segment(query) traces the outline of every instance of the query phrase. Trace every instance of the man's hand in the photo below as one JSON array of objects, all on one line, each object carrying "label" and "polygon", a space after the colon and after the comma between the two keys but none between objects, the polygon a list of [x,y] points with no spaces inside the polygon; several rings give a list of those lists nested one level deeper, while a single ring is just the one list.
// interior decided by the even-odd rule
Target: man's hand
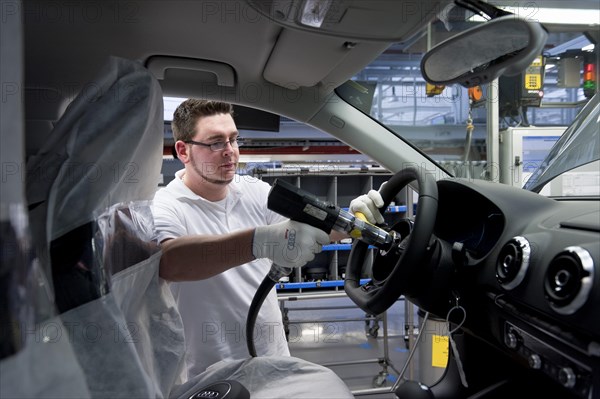
[{"label": "man's hand", "polygon": [[331,242],[328,234],[321,230],[304,223],[289,220],[277,224],[260,226],[255,229],[252,251],[255,258],[269,258],[277,265],[290,268],[300,267],[314,259],[316,253],[322,252],[322,245]]},{"label": "man's hand", "polygon": [[352,200],[349,206],[349,211],[353,214],[360,211],[367,219],[367,221],[373,224],[379,224],[384,223],[384,219],[378,208],[384,205],[384,202],[379,192],[375,190],[371,190],[366,194],[362,195]]}]

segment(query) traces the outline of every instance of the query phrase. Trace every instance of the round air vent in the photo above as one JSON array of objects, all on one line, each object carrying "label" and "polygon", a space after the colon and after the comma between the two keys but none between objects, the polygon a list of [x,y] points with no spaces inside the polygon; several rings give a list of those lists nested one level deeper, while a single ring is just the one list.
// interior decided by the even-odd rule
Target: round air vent
[{"label": "round air vent", "polygon": [[520,236],[516,236],[507,242],[500,252],[497,262],[496,269],[496,275],[497,279],[503,288],[507,290],[511,290],[520,284],[523,280],[526,274],[527,269],[529,265],[530,253],[531,252],[528,240]]},{"label": "round air vent", "polygon": [[580,247],[575,246],[566,248],[553,259],[548,267],[544,281],[544,291],[552,309],[558,313],[566,315],[571,314],[578,310],[587,300],[592,288],[594,267],[592,258],[588,251]]}]

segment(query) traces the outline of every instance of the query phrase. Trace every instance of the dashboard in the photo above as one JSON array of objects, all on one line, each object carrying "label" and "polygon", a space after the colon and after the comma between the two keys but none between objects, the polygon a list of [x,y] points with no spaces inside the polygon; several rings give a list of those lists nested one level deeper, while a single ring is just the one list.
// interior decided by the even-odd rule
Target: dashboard
[{"label": "dashboard", "polygon": [[446,181],[439,186],[439,198],[438,211],[434,233],[436,237],[453,244],[460,243],[471,264],[486,256],[498,241],[505,225],[505,217],[501,210],[490,200],[475,190],[459,184],[454,184],[449,187]]},{"label": "dashboard", "polygon": [[[600,398],[600,242],[600,203],[598,199],[555,199],[505,185],[478,180],[446,179],[438,182],[438,209],[434,232],[440,255],[431,258],[434,270],[451,267],[455,272],[445,288],[465,310],[464,331],[489,345],[494,350],[480,352],[476,361],[488,363],[498,357],[520,366],[504,372],[507,381],[530,374],[551,384],[543,386],[552,397]],[[445,312],[446,308],[431,306],[432,312]]]}]

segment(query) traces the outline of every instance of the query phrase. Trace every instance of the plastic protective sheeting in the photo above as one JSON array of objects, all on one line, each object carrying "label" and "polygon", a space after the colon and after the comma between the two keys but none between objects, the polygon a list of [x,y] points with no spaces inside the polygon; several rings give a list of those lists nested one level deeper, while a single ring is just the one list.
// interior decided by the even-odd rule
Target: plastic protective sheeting
[{"label": "plastic protective sheeting", "polygon": [[167,283],[157,276],[161,253],[154,236],[152,212],[147,201],[114,205],[97,218],[97,234],[94,238],[95,255],[108,271],[113,266],[119,265],[121,270],[109,278],[111,290],[100,298],[76,307],[44,322],[27,324],[21,328],[25,349],[2,363],[2,397],[129,398],[166,398],[173,386],[183,383],[184,338],[181,319]]},{"label": "plastic protective sheeting", "polygon": [[[99,218],[98,222],[105,237],[103,249],[105,259],[113,270],[120,264],[123,269],[112,276],[112,294],[124,319],[113,326],[113,339],[131,343],[140,362],[141,369],[149,378],[151,397],[167,397],[172,387],[183,383],[185,346],[182,320],[167,282],[159,278],[158,272],[161,252],[154,235],[153,220],[150,204],[145,202],[114,206],[106,213]],[[112,376],[106,375],[106,389],[111,384]]]},{"label": "plastic protective sheeting", "polygon": [[94,247],[101,261],[103,269],[109,271],[111,291],[102,297],[64,313],[62,317],[64,324],[71,327],[70,339],[86,377],[92,397],[99,398],[165,398],[174,385],[182,383],[183,362],[185,350],[182,321],[167,283],[158,276],[161,251],[155,238],[152,212],[148,201],[135,201],[113,206],[96,218],[98,230],[94,240]]},{"label": "plastic protective sheeting", "polygon": [[113,282],[113,292],[124,315],[125,323],[118,326],[119,339],[131,341],[145,373],[150,377],[151,391],[155,393],[154,397],[167,397],[172,387],[183,383],[185,375],[184,361],[185,349],[183,326],[181,318],[167,283],[158,277],[158,269],[160,258],[160,253],[151,258],[115,276]]},{"label": "plastic protective sheeting", "polygon": [[107,295],[62,315],[65,325],[74,327],[71,339],[81,365],[85,372],[92,397],[129,398],[133,397],[172,398],[187,398],[202,387],[223,379],[237,380],[250,391],[252,398],[279,398],[283,397],[304,398],[353,398],[352,394],[340,378],[329,369],[294,357],[261,357],[238,361],[217,363],[201,374],[184,381],[185,371],[184,363],[185,349],[183,325],[168,283],[160,278],[158,274],[161,253],[153,233],[153,222],[150,203],[142,202],[115,205],[97,219],[102,238],[95,239],[106,263],[122,265],[123,269],[111,277],[111,292]]},{"label": "plastic protective sheeting", "polygon": [[59,317],[20,327],[26,349],[2,364],[2,397],[31,397],[165,398],[173,386],[182,383],[184,348],[182,323],[171,293],[165,282],[157,277],[161,253],[153,234],[152,214],[148,203],[142,201],[113,206],[97,218],[98,232],[94,240],[99,261],[106,266],[120,266],[121,270],[110,278],[111,291],[99,298],[65,312]]},{"label": "plastic protective sheeting", "polygon": [[197,391],[208,384],[221,380],[234,380],[243,384],[250,392],[252,399],[277,399],[284,398],[305,399],[326,398],[331,399],[354,398],[353,394],[338,376],[328,368],[294,357],[255,357],[244,360],[221,362],[212,365],[203,373],[191,379],[184,385],[173,390],[170,396],[172,398],[189,398]]},{"label": "plastic protective sheeting", "polygon": [[55,310],[46,276],[38,263],[31,254],[26,212],[23,205],[2,203],[0,210],[0,231],[2,239],[0,245],[0,398],[89,398],[89,394],[83,373],[77,361],[62,320],[55,316]]},{"label": "plastic protective sheeting", "polygon": [[107,208],[114,204],[135,200],[152,199],[160,176],[163,142],[163,101],[161,87],[152,74],[139,63],[112,56],[95,79],[88,85],[69,106],[38,153],[28,160],[27,169],[26,195],[29,207],[32,233],[40,258],[49,277],[52,273],[49,250],[51,242],[79,228],[84,230],[87,223],[92,223],[97,211]]},{"label": "plastic protective sheeting", "polygon": [[77,361],[69,339],[66,333],[66,329],[60,318],[54,318],[32,325],[28,325],[20,332],[25,336],[24,348],[14,356],[4,359],[0,363],[0,398],[21,398],[25,399],[40,398],[63,398],[84,399],[90,397],[83,373]]},{"label": "plastic protective sheeting", "polygon": [[[148,203],[138,206],[130,201],[146,201],[153,197],[160,174],[163,138],[163,100],[159,84],[149,71],[137,62],[112,57],[98,77],[71,103],[40,151],[28,161],[26,186],[29,215],[33,240],[28,240],[38,257],[31,263],[42,267],[18,266],[18,273],[27,273],[38,279],[27,287],[14,278],[6,280],[7,292],[18,292],[23,297],[7,296],[14,304],[19,297],[25,304],[10,314],[10,335],[16,337],[8,351],[13,353],[1,361],[2,397],[165,398],[176,379],[171,378],[163,385],[164,376],[147,372],[150,358],[157,359],[163,347],[172,352],[171,345],[181,346],[181,335],[175,341],[159,332],[147,342],[137,340],[139,328],[155,328],[152,324],[142,325],[133,313],[141,308],[149,315],[160,314],[164,307],[148,306],[146,297],[161,296],[152,292],[155,286],[135,285],[139,308],[128,304],[131,314],[127,314],[119,307],[127,301],[111,292],[111,275],[139,265],[148,266],[148,273],[158,280],[159,246],[153,239],[153,223]],[[24,309],[40,314],[45,308],[51,309],[38,317],[18,317]],[[171,369],[165,374],[178,374],[179,366],[164,364]],[[40,287],[46,288],[46,301],[39,295]],[[55,318],[55,304],[63,314]],[[23,230],[22,226],[13,226],[14,231]],[[123,206],[109,206],[123,201]],[[180,351],[171,357],[182,357]]]}]

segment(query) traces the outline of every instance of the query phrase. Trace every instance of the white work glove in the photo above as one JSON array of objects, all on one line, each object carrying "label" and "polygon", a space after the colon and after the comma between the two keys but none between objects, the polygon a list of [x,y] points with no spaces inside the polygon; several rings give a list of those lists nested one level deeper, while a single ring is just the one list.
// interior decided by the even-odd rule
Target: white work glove
[{"label": "white work glove", "polygon": [[[380,224],[384,223],[384,218],[378,208],[384,205],[383,199],[378,191],[374,190],[370,190],[367,194],[362,195],[352,200],[349,206],[349,211],[353,214],[360,211],[367,219],[367,221],[373,224]],[[385,184],[385,182],[381,185]]]},{"label": "white work glove", "polygon": [[268,258],[272,260],[274,264],[284,267],[291,268],[300,267],[314,259],[316,253],[320,253],[322,249],[322,245],[329,243],[330,239],[328,234],[321,230],[304,223],[289,220],[278,224],[260,226],[255,229],[252,250],[255,258]]}]

